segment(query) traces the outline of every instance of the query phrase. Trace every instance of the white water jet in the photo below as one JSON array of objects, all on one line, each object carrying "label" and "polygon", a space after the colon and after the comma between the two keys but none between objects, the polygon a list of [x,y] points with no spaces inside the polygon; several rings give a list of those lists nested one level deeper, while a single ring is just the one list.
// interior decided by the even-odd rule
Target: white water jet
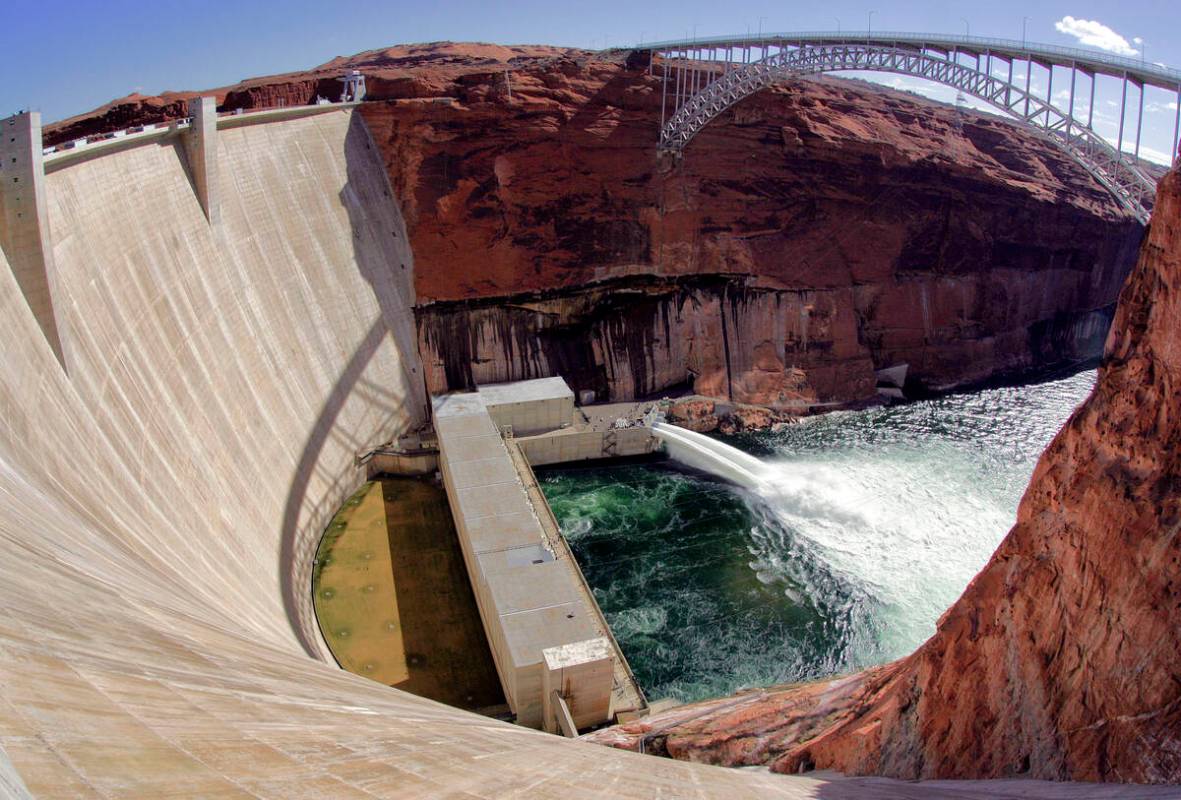
[{"label": "white water jet", "polygon": [[[980,567],[1010,523],[1004,509],[978,497],[971,484],[980,477],[970,460],[954,448],[930,441],[921,453],[893,452],[890,457],[828,453],[821,457],[761,460],[713,438],[668,424],[656,424],[652,429],[675,461],[717,476],[748,490],[780,525],[752,529],[756,547],[763,551],[770,574],[789,576],[797,569],[783,560],[787,552],[806,553],[843,582],[842,593],[855,589],[879,604],[875,613],[886,626],[880,635],[889,655],[902,654],[928,635],[934,620]],[[817,595],[814,600],[834,607],[850,598]],[[820,586],[812,586],[809,591],[827,594]]]},{"label": "white water jet", "polygon": [[701,434],[667,423],[653,423],[652,428],[653,434],[663,442],[670,457],[683,464],[723,478],[751,490],[758,490],[763,486],[766,465],[758,459],[733,447]]}]

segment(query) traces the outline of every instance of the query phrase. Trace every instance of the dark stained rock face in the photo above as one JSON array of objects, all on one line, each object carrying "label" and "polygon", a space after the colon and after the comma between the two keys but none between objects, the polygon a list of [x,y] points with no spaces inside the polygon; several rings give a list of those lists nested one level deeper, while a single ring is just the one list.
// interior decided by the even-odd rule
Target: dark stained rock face
[{"label": "dark stained rock face", "polygon": [[1017,523],[979,575],[939,621],[935,635],[909,658],[851,676],[690,706],[590,736],[600,742],[673,756],[722,764],[767,764],[782,772],[819,768],[906,778],[985,778],[1019,776],[1047,779],[1181,783],[1181,439],[1181,173],[1173,171],[1161,184],[1148,237],[1120,298],[1095,389],[1043,454],[1020,506]]},{"label": "dark stained rock face", "polygon": [[802,413],[816,406],[819,397],[852,400],[873,397],[875,384],[871,357],[857,343],[857,330],[849,290],[772,291],[717,276],[692,276],[671,280],[639,276],[604,282],[589,289],[528,295],[506,301],[498,298],[428,305],[419,309],[420,346],[429,386],[436,390],[560,373],[576,391],[592,389],[600,400],[625,400],[648,397],[672,389],[690,388],[702,394]]}]

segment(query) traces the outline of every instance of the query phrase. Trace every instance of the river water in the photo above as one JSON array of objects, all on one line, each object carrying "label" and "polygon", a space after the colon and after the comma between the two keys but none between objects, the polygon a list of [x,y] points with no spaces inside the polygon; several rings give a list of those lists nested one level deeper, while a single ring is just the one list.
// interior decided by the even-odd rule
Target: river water
[{"label": "river water", "polygon": [[887,661],[911,652],[933,632],[936,621],[988,559],[1015,520],[1016,508],[1040,453],[1095,383],[1094,371],[1042,383],[986,390],[894,407],[816,416],[778,432],[725,437],[723,441],[762,460],[760,489],[743,489],[674,462],[540,471],[541,486],[627,658],[650,699],[670,697],[685,701],[728,694],[740,688],[811,679]]}]

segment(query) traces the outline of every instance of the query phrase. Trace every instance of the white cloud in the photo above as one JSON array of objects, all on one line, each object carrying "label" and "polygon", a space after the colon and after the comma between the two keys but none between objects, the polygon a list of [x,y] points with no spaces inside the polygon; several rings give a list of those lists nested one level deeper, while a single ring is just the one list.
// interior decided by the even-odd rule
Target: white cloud
[{"label": "white cloud", "polygon": [[[1133,56],[1138,55],[1139,51],[1133,48],[1125,38],[1107,26],[1097,21],[1080,19],[1067,15],[1055,23],[1055,28],[1060,32],[1076,38],[1081,44],[1094,47],[1124,56]],[[1138,37],[1135,40],[1138,44],[1142,42]]]},{"label": "white cloud", "polygon": [[[1172,160],[1167,152],[1151,147],[1142,144],[1139,150],[1139,158],[1165,166],[1170,165]],[[1125,153],[1132,154],[1135,149],[1135,142],[1134,138],[1125,138],[1123,150]],[[1111,145],[1115,145],[1116,141],[1115,137],[1105,137]]]},{"label": "white cloud", "polygon": [[[956,89],[924,79],[870,72],[851,73],[862,79],[901,91],[907,92],[950,105],[959,105],[960,101]],[[977,98],[964,94],[962,104],[977,111],[996,115],[1000,115],[997,109]]]}]

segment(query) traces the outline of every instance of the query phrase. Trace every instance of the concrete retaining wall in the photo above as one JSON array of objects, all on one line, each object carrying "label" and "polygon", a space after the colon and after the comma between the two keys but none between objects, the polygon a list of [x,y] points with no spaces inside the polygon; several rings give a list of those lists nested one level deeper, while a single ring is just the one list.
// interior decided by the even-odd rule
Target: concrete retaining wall
[{"label": "concrete retaining wall", "polygon": [[438,455],[434,453],[418,454],[409,454],[385,452],[376,452],[367,463],[367,479],[373,479],[376,475],[385,474],[411,476],[422,476],[431,475],[439,469],[439,462]]},{"label": "concrete retaining wall", "polygon": [[658,448],[658,444],[648,428],[634,427],[603,432],[595,431],[563,431],[531,437],[517,437],[516,442],[533,467],[559,463],[608,458],[644,455],[653,452]]}]

